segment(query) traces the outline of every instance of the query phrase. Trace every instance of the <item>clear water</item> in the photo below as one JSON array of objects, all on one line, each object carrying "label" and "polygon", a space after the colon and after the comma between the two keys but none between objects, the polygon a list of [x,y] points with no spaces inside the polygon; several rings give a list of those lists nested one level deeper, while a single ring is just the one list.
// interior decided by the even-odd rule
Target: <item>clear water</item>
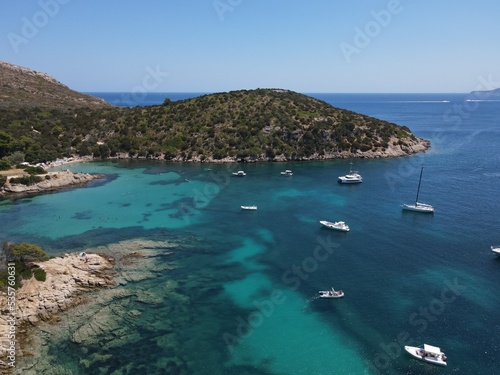
[{"label": "clear water", "polygon": [[[337,177],[349,171],[348,161],[230,165],[183,164],[136,161],[88,163],[68,166],[73,171],[106,173],[107,179],[81,188],[0,203],[1,240],[26,241],[40,244],[52,255],[135,238],[176,240],[181,246],[161,262],[177,264],[175,269],[126,287],[137,288],[162,298],[154,306],[131,300],[129,308],[143,311],[133,323],[124,324],[125,340],[115,348],[101,344],[75,345],[68,339],[50,341],[52,360],[77,374],[109,373],[276,374],[491,374],[500,373],[498,335],[500,260],[489,251],[491,245],[499,244],[500,180],[500,101],[469,102],[470,96],[455,94],[370,95],[312,94],[338,107],[345,108],[408,126],[416,135],[433,141],[428,153],[403,158],[378,160],[355,160],[355,167],[365,179],[361,185],[349,186],[337,184]],[[404,344],[420,345],[424,342],[441,347],[448,355],[448,367],[440,368],[413,360],[401,349]],[[421,165],[424,169],[420,199],[436,208],[434,215],[402,212],[400,204],[414,201]],[[345,220],[352,230],[347,234],[321,228],[319,220]],[[331,301],[317,300],[317,291],[332,287],[345,290],[345,298]],[[106,358],[83,367],[81,359],[100,354]],[[243,168],[248,174],[243,178],[231,177],[231,172]],[[240,211],[240,205],[258,205],[258,211]],[[291,177],[279,175],[284,169],[294,170]]]}]

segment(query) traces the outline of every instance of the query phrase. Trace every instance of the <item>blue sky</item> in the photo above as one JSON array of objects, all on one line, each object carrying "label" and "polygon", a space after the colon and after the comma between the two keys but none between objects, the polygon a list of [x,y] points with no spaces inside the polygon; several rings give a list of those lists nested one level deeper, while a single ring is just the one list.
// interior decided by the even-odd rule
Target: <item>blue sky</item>
[{"label": "blue sky", "polygon": [[264,87],[278,87],[306,93],[311,92],[363,93],[367,92],[468,92],[475,89],[486,89],[484,81],[500,84],[500,0],[360,0],[356,1],[324,0],[8,0],[2,0],[0,7],[0,60],[46,72],[73,89],[86,92],[97,91],[213,92]]}]

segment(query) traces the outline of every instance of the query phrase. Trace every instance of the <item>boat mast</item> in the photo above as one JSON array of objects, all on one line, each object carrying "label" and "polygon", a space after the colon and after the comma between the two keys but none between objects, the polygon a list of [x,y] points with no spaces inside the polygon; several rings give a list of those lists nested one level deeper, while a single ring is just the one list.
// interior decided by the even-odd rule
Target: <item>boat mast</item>
[{"label": "boat mast", "polygon": [[415,207],[416,205],[417,207],[418,201],[419,193],[421,182],[422,175],[423,171],[423,166],[421,169],[419,181],[416,197]]}]

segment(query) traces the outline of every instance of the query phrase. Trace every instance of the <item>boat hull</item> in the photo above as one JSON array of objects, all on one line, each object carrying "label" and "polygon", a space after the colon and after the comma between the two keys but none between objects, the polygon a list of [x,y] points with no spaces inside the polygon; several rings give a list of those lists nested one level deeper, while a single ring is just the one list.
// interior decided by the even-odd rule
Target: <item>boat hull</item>
[{"label": "boat hull", "polygon": [[242,210],[257,210],[257,206],[240,206]]},{"label": "boat hull", "polygon": [[411,211],[427,213],[432,213],[434,212],[434,208],[430,205],[422,204],[418,203],[420,204],[403,204],[402,207],[404,210]]},{"label": "boat hull", "polygon": [[359,175],[359,177],[352,177],[344,176],[340,176],[338,179],[339,183],[346,184],[351,184],[362,183],[362,179]]}]

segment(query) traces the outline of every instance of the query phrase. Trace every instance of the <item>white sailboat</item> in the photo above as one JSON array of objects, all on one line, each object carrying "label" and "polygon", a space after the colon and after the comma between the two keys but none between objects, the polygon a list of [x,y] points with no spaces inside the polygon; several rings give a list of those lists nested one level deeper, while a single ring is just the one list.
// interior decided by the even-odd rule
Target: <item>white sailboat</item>
[{"label": "white sailboat", "polygon": [[432,205],[422,203],[418,202],[419,194],[421,183],[422,175],[423,171],[423,167],[422,166],[421,170],[418,187],[417,191],[415,204],[403,204],[402,208],[405,210],[415,211],[420,212],[429,213],[433,213],[434,209]]}]

